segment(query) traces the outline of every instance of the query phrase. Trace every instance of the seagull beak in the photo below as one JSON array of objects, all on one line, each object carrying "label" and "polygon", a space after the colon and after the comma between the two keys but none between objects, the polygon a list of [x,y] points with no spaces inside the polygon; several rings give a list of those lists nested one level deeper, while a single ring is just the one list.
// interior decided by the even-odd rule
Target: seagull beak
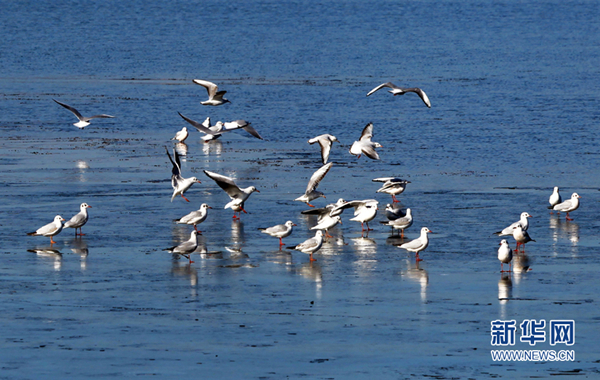
[{"label": "seagull beak", "polygon": [[298,225],[294,223],[291,225],[296,226]]},{"label": "seagull beak", "polygon": [[211,208],[213,207],[209,206],[206,208],[213,209]]},{"label": "seagull beak", "polygon": [[202,182],[198,180],[197,183],[201,183]]},{"label": "seagull beak", "polygon": [[257,188],[255,191],[260,193],[260,192]]},{"label": "seagull beak", "polygon": [[93,207],[88,205],[87,208],[91,208]]}]

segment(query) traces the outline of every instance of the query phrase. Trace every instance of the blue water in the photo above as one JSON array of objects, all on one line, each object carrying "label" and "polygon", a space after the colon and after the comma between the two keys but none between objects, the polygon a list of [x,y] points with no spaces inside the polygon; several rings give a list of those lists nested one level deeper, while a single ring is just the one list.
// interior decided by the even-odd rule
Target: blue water
[{"label": "blue water", "polygon": [[[479,1],[163,2],[47,2],[21,1],[2,4],[0,42],[0,146],[3,247],[0,259],[0,295],[3,317],[0,350],[0,377],[14,379],[115,377],[290,378],[508,378],[581,374],[598,376],[598,250],[599,244],[598,199],[600,58],[599,3],[592,1],[487,2]],[[277,241],[256,230],[292,219],[298,225],[286,245],[294,245],[311,236],[314,220],[299,213],[307,207],[292,200],[301,195],[311,174],[321,166],[317,148],[305,142],[320,133],[332,133],[342,142],[331,149],[334,166],[318,188],[328,196],[313,203],[321,206],[340,198],[379,200],[380,212],[367,238],[348,212],[311,265],[306,255],[286,249],[278,252]],[[534,319],[576,320],[576,362],[494,363],[490,358],[490,321]],[[202,182],[188,190],[189,205],[180,198],[171,203],[170,164],[164,152],[175,132],[187,125],[177,111],[198,121],[248,119],[264,138],[263,142],[238,131],[205,145],[194,130],[182,165],[184,176],[196,175]],[[406,233],[409,240],[425,225],[435,232],[419,266],[380,223],[389,196],[375,193],[373,178],[394,175],[412,180],[401,202],[414,211],[415,223]],[[498,273],[497,238],[490,234],[515,221],[523,210],[532,214],[530,233],[536,241],[526,245],[532,271],[505,278]],[[190,227],[171,223],[205,202],[212,205],[201,239],[209,254],[193,255],[194,264],[162,250],[188,238]],[[72,229],[55,236],[60,257],[48,250],[48,238],[24,236],[60,214],[69,219],[83,201],[93,206],[84,238],[74,239]],[[242,187],[256,185],[241,222],[232,222],[226,195],[201,171],[205,169],[232,176]],[[368,122],[372,122],[382,161],[358,160],[346,152]],[[546,205],[553,186],[559,186],[564,199],[574,191],[583,197],[572,223],[548,212]],[[383,90],[365,97],[373,87],[385,82],[425,89],[433,105],[429,110],[414,93],[395,98]],[[218,107],[200,106],[207,94],[193,78],[215,81],[233,103]],[[74,116],[53,102],[53,98],[78,108],[83,114],[108,113],[117,118],[96,120],[82,131],[73,127]],[[530,349],[528,344],[518,342],[512,349]],[[547,342],[534,349],[554,349]],[[242,249],[241,257],[226,249]]]}]

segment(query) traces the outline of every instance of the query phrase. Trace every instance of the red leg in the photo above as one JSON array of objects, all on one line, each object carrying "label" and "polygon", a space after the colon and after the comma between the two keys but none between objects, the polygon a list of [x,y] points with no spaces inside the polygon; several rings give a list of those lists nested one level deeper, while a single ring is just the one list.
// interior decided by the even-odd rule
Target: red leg
[{"label": "red leg", "polygon": [[282,238],[278,238],[280,239],[280,244],[279,242],[280,247],[284,245],[283,241],[282,243]]},{"label": "red leg", "polygon": [[314,260],[312,253],[310,253],[310,259],[308,259],[312,262],[317,260],[315,258]]},{"label": "red leg", "polygon": [[421,260],[417,251],[416,256],[416,261],[419,262],[419,261],[423,261],[422,258]]},{"label": "red leg", "polygon": [[56,243],[53,239],[51,235],[50,239],[51,245]]},{"label": "red leg", "polygon": [[398,203],[401,201],[398,201],[395,196],[396,195],[392,195],[393,201],[393,203]]},{"label": "red leg", "polygon": [[310,207],[314,207],[316,206],[309,204],[311,203],[306,202],[306,204]]},{"label": "red leg", "polygon": [[181,197],[187,201],[187,202],[191,202],[182,194],[181,193]]},{"label": "red leg", "polygon": [[569,217],[569,212],[567,212],[566,215],[566,220],[570,221],[574,220],[573,219]]}]

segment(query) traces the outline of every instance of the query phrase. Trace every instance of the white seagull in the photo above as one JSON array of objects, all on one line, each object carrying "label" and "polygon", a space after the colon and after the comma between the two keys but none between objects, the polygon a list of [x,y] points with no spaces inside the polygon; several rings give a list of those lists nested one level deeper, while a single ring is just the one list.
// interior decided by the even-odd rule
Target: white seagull
[{"label": "white seagull", "polygon": [[396,195],[401,194],[405,189],[407,184],[412,182],[400,178],[392,177],[385,177],[381,178],[376,178],[371,181],[376,182],[384,182],[381,188],[376,191],[378,193],[385,193],[391,195],[394,203],[401,202],[396,199]]},{"label": "white seagull", "polygon": [[422,261],[419,257],[419,252],[420,252],[426,249],[429,243],[428,236],[427,234],[432,232],[426,227],[422,227],[420,237],[416,239],[403,244],[398,247],[404,249],[405,249],[411,252],[416,252],[416,261]]},{"label": "white seagull", "polygon": [[520,224],[515,227],[514,228],[513,236],[516,242],[517,242],[517,246],[516,250],[518,251],[520,245],[523,245],[523,252],[524,250],[524,245],[528,242],[532,241],[535,242],[535,240],[531,239],[527,231],[522,229],[521,225]]},{"label": "white seagull", "polygon": [[231,208],[234,210],[234,214],[233,219],[240,219],[235,214],[235,212],[241,212],[248,213],[244,209],[244,203],[253,192],[260,192],[253,186],[241,189],[237,186],[233,179],[210,171],[204,170],[205,174],[216,182],[216,184],[224,190],[228,194],[231,199],[231,201],[224,206],[224,209]]},{"label": "white seagull", "polygon": [[385,225],[393,227],[393,229],[400,229],[401,231],[401,237],[403,240],[404,236],[404,230],[410,227],[413,223],[413,219],[410,208],[408,208],[407,207],[405,216],[397,218],[398,219],[391,220],[388,222],[381,222],[385,224]]},{"label": "white seagull", "polygon": [[332,217],[341,214],[345,209],[337,209],[336,208],[346,203],[346,202],[342,197],[335,203],[329,204],[323,208],[315,208],[302,211],[301,213],[307,215],[318,215],[318,223],[327,215]]},{"label": "white seagull", "polygon": [[202,232],[197,230],[197,225],[200,224],[206,220],[207,216],[208,209],[213,209],[204,202],[197,211],[193,211],[177,220],[175,220],[176,223],[181,224],[193,225],[194,229],[199,233]]},{"label": "white seagull", "polygon": [[[68,221],[64,224],[63,228],[75,228],[75,236],[82,236],[84,235],[81,230],[81,227],[87,223],[89,217],[88,214],[87,209],[92,207],[85,203],[80,204],[80,212],[75,215]],[[77,230],[79,227],[79,234],[77,234]]]},{"label": "white seagull", "polygon": [[332,167],[333,163],[329,163],[324,165],[314,173],[311,177],[309,181],[306,189],[305,194],[295,199],[295,201],[305,202],[309,207],[315,207],[309,202],[320,197],[326,198],[322,192],[316,190],[320,182]]},{"label": "white seagull", "polygon": [[56,103],[71,111],[74,115],[78,118],[79,122],[72,124],[75,126],[81,129],[82,129],[90,124],[91,120],[95,118],[114,118],[114,116],[104,114],[96,115],[89,117],[84,117],[74,108],[66,104],[60,102],[54,99],[53,99]]},{"label": "white seagull", "polygon": [[332,212],[335,212],[342,209],[354,208],[354,218],[351,218],[350,221],[357,221],[361,223],[361,228],[363,233],[365,231],[364,224],[366,223],[367,227],[367,231],[371,231],[368,225],[368,222],[373,220],[377,214],[378,208],[378,201],[371,199],[367,200],[358,200],[347,202],[344,204],[333,209]]},{"label": "white seagull", "polygon": [[191,254],[197,249],[198,245],[198,232],[195,230],[191,231],[190,239],[176,246],[166,249],[168,252],[181,255],[187,258],[191,264],[192,262],[191,258]]},{"label": "white seagull", "polygon": [[55,215],[54,221],[38,229],[34,232],[27,233],[27,235],[32,236],[45,236],[50,238],[51,245],[55,243],[52,238],[52,237],[56,235],[62,231],[63,227],[62,221],[66,220],[59,215]]},{"label": "white seagull", "polygon": [[555,205],[552,209],[558,212],[566,212],[566,220],[573,220],[573,219],[569,217],[569,212],[571,212],[579,208],[579,198],[581,198],[577,193],[573,193],[570,199],[563,202]]},{"label": "white seagull", "polygon": [[252,127],[250,123],[244,120],[238,120],[224,123],[220,121],[215,125],[211,126],[210,116],[202,123],[199,123],[179,113],[181,117],[193,126],[200,132],[206,134],[200,138],[206,142],[219,138],[223,133],[240,129],[244,130],[255,137],[262,140],[262,136]]},{"label": "white seagull", "polygon": [[493,233],[495,234],[493,235],[502,236],[513,236],[514,230],[515,227],[519,225],[522,227],[523,231],[527,231],[529,225],[529,221],[528,218],[532,217],[531,215],[526,212],[522,212],[520,216],[520,220],[516,222],[513,223],[501,231]]},{"label": "white seagull", "polygon": [[203,80],[198,79],[194,79],[193,82],[201,86],[205,87],[208,93],[209,99],[200,103],[203,105],[216,106],[224,104],[230,102],[229,100],[223,97],[227,91],[218,91],[218,86],[211,82]]},{"label": "white seagull", "polygon": [[323,232],[320,230],[316,232],[315,236],[294,247],[287,247],[290,249],[294,249],[310,255],[310,261],[317,261],[313,257],[313,253],[317,252],[322,246],[323,242]]},{"label": "white seagull", "polygon": [[171,140],[176,140],[180,142],[184,142],[187,138],[189,135],[189,131],[188,133],[187,127],[183,127],[182,130],[178,131],[175,135]]},{"label": "white seagull", "polygon": [[280,242],[280,249],[283,245],[282,238],[289,236],[292,232],[294,226],[298,226],[291,221],[288,221],[284,224],[276,225],[271,227],[265,228],[258,228],[261,232],[269,235],[273,237],[279,238]]},{"label": "white seagull", "polygon": [[201,183],[196,177],[186,178],[181,177],[181,166],[180,162],[179,155],[175,149],[173,151],[175,157],[174,161],[166,147],[165,147],[168,156],[172,164],[172,186],[174,190],[171,200],[171,203],[177,194],[179,195],[188,202],[190,201],[183,195],[194,183]]},{"label": "white seagull", "polygon": [[402,88],[397,86],[390,82],[388,82],[380,85],[375,88],[366,95],[369,96],[375,92],[385,87],[390,88],[389,92],[395,96],[404,94],[408,92],[414,92],[420,97],[427,107],[431,108],[431,103],[425,92],[419,88]]},{"label": "white seagull", "polygon": [[[556,205],[562,202],[562,199],[559,192],[559,188],[558,187],[554,187],[553,192],[549,198],[550,207],[549,205],[548,208],[548,209],[552,210],[554,207]],[[552,213],[552,212],[553,211],[549,212]]]},{"label": "white seagull", "polygon": [[511,263],[513,256],[513,252],[511,248],[509,246],[506,239],[503,239],[499,244],[500,246],[498,250],[498,259],[501,263],[501,273],[506,271],[503,270],[503,266],[504,262],[509,264],[509,268],[508,272],[511,272]]},{"label": "white seagull", "polygon": [[352,154],[358,156],[358,159],[363,154],[370,158],[374,160],[379,160],[380,158],[378,154],[375,150],[375,148],[380,148],[383,146],[376,142],[371,141],[373,134],[373,124],[369,122],[363,130],[360,137],[359,141],[355,141],[352,145],[349,151]]},{"label": "white seagull", "polygon": [[309,144],[319,143],[321,149],[321,153],[322,163],[326,164],[330,153],[331,147],[334,141],[340,142],[335,136],[328,134],[323,134],[308,140]]},{"label": "white seagull", "polygon": [[311,228],[311,230],[325,230],[325,236],[328,237],[334,237],[329,234],[328,233],[328,229],[332,228],[333,227],[338,223],[342,224],[342,222],[341,217],[338,215],[333,217],[329,216],[325,216],[319,223]]}]

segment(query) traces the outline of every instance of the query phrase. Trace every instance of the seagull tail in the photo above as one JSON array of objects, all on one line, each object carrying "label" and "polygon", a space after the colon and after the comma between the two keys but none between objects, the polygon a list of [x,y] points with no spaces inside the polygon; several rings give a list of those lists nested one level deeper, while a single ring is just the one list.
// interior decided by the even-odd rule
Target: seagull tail
[{"label": "seagull tail", "polygon": [[29,236],[33,236],[37,234],[36,233],[35,230],[34,232],[30,232],[26,234]]}]

